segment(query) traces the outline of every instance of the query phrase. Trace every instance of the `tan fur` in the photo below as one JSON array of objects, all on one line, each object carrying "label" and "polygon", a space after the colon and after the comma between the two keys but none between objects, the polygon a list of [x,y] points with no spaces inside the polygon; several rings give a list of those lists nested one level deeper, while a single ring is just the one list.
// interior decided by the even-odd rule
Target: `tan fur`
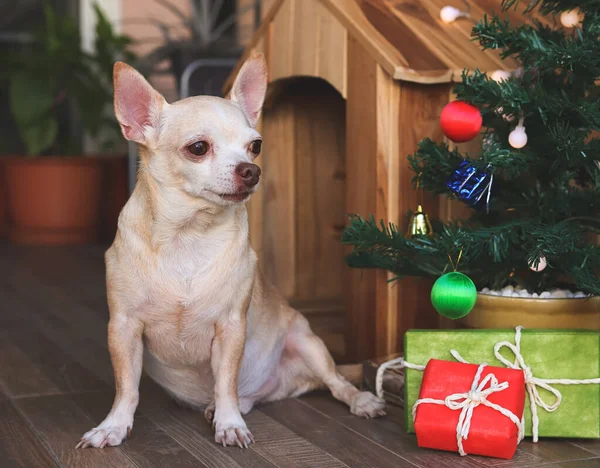
[{"label": "tan fur", "polygon": [[[213,419],[216,443],[246,446],[254,440],[242,417],[256,403],[290,397],[326,385],[335,396],[349,405],[353,413],[370,418],[383,414],[384,403],[368,392],[360,392],[336,371],[335,365],[323,342],[312,333],[305,318],[289,306],[257,268],[256,255],[249,244],[247,214],[244,202],[256,188],[236,174],[237,164],[250,164],[255,156],[248,150],[250,142],[260,137],[253,127],[260,113],[266,87],[266,65],[262,56],[253,57],[243,66],[234,85],[232,102],[212,97],[193,97],[170,105],[131,68],[123,64],[115,65],[115,108],[125,136],[140,143],[141,163],[137,186],[121,214],[116,239],[106,255],[108,301],[110,310],[109,348],[115,373],[116,395],[112,410],[101,424],[84,435],[77,447],[119,445],[131,429],[139,397],[138,388],[142,368],[174,397],[194,407],[207,406],[206,416]],[[199,139],[210,143],[210,152],[198,159],[185,148]],[[246,198],[231,202],[229,194]]]}]

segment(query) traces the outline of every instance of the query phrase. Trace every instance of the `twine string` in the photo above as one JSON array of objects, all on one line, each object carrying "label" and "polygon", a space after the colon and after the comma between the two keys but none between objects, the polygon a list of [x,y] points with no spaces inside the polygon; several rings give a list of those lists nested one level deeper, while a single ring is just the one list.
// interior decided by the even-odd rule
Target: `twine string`
[{"label": "twine string", "polygon": [[424,370],[426,366],[414,364],[406,362],[403,357],[399,357],[385,362],[381,364],[377,370],[375,384],[376,390],[376,394],[379,398],[383,399],[384,394],[383,389],[383,379],[385,371],[389,369],[392,370],[399,370],[404,368],[408,368],[420,371]]}]

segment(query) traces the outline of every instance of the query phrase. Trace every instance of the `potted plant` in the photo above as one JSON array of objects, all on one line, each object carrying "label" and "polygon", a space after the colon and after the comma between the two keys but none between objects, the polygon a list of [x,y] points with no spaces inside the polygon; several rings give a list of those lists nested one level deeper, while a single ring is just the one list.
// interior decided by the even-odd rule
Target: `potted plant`
[{"label": "potted plant", "polygon": [[[453,275],[461,281],[446,282],[447,289],[432,290],[433,305],[461,306],[456,299],[461,294],[467,307],[456,311],[455,318],[469,310],[477,288],[475,307],[462,321],[463,325],[479,328],[499,328],[519,326],[542,328],[600,328],[600,175],[599,169],[600,153],[600,105],[597,80],[600,75],[600,61],[588,59],[600,55],[600,12],[597,3],[580,2],[578,14],[581,21],[573,30],[557,24],[552,28],[538,22],[528,25],[511,25],[496,15],[484,19],[473,27],[473,36],[483,48],[500,49],[504,57],[513,56],[521,62],[522,68],[511,75],[506,73],[499,79],[478,71],[463,74],[462,82],[454,90],[463,107],[486,128],[480,155],[465,155],[445,144],[426,139],[408,160],[420,188],[457,199],[473,208],[469,219],[428,226],[422,213],[414,214],[421,230],[406,236],[395,227],[354,216],[342,239],[355,248],[348,260],[351,267],[387,268],[398,276],[416,276],[439,278],[453,270],[465,275]],[[539,7],[541,14],[551,15],[563,13],[568,2],[535,0],[528,4],[527,9]],[[515,0],[503,0],[503,8],[514,6]],[[453,116],[455,124],[467,114]]]},{"label": "potted plant", "polygon": [[44,3],[44,25],[33,34],[31,43],[22,50],[10,52],[2,60],[7,64],[5,77],[8,82],[10,109],[25,155],[5,159],[5,174],[9,213],[12,223],[9,234],[12,241],[19,243],[45,243],[56,244],[89,242],[96,238],[100,214],[101,188],[104,165],[102,158],[83,156],[83,134],[95,137],[103,151],[112,150],[120,140],[118,128],[110,110],[112,99],[112,65],[117,58],[133,59],[127,50],[130,40],[126,37],[115,34],[110,24],[96,5],[95,10],[97,18],[95,51],[90,53],[83,50],[77,21],[72,17],[58,15],[48,3]]},{"label": "potted plant", "polygon": [[[237,59],[243,51],[243,47],[238,38],[236,26],[240,16],[250,11],[254,11],[257,23],[260,0],[255,0],[248,5],[237,10],[234,2],[219,0],[189,0],[189,12],[182,8],[181,3],[167,0],[154,0],[182,21],[178,24],[167,24],[159,21],[154,23],[162,31],[163,41],[160,45],[145,56],[140,58],[137,67],[143,74],[168,73],[174,77],[179,91],[184,70],[192,62],[197,59],[219,59],[226,58]],[[197,73],[193,88],[201,88],[203,94],[220,93],[222,86],[234,65],[229,68],[213,68],[205,75]],[[165,60],[170,66],[164,71]],[[177,35],[171,33],[175,28]]]}]

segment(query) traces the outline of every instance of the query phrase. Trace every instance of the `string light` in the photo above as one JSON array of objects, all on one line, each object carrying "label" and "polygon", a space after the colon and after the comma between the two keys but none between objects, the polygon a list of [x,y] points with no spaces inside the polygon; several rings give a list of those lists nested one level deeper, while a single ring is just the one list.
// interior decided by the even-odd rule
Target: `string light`
[{"label": "string light", "polygon": [[511,72],[503,70],[495,70],[490,76],[490,78],[496,82],[501,82],[507,80],[512,76]]},{"label": "string light", "polygon": [[569,28],[578,27],[583,20],[583,16],[580,10],[577,7],[576,9],[565,11],[560,15],[560,21],[564,27]]},{"label": "string light", "polygon": [[523,148],[527,143],[528,138],[525,130],[524,123],[524,117],[520,117],[518,124],[514,130],[509,134],[509,143],[513,148],[518,149]]},{"label": "string light", "polygon": [[444,6],[440,11],[440,18],[443,23],[448,24],[452,23],[459,18],[470,18],[470,6],[467,0],[463,0],[466,10],[462,11],[452,6]]}]

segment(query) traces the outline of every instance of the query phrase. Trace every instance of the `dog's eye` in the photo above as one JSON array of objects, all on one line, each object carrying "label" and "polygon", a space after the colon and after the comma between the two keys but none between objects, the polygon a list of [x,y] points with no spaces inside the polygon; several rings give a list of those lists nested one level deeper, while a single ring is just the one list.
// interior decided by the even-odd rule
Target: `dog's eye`
[{"label": "dog's eye", "polygon": [[190,153],[194,155],[199,156],[205,155],[208,151],[209,150],[209,146],[208,142],[204,141],[198,141],[188,146],[187,148]]},{"label": "dog's eye", "polygon": [[261,151],[262,143],[262,141],[260,140],[254,140],[250,145],[250,151],[255,155],[259,155]]}]

